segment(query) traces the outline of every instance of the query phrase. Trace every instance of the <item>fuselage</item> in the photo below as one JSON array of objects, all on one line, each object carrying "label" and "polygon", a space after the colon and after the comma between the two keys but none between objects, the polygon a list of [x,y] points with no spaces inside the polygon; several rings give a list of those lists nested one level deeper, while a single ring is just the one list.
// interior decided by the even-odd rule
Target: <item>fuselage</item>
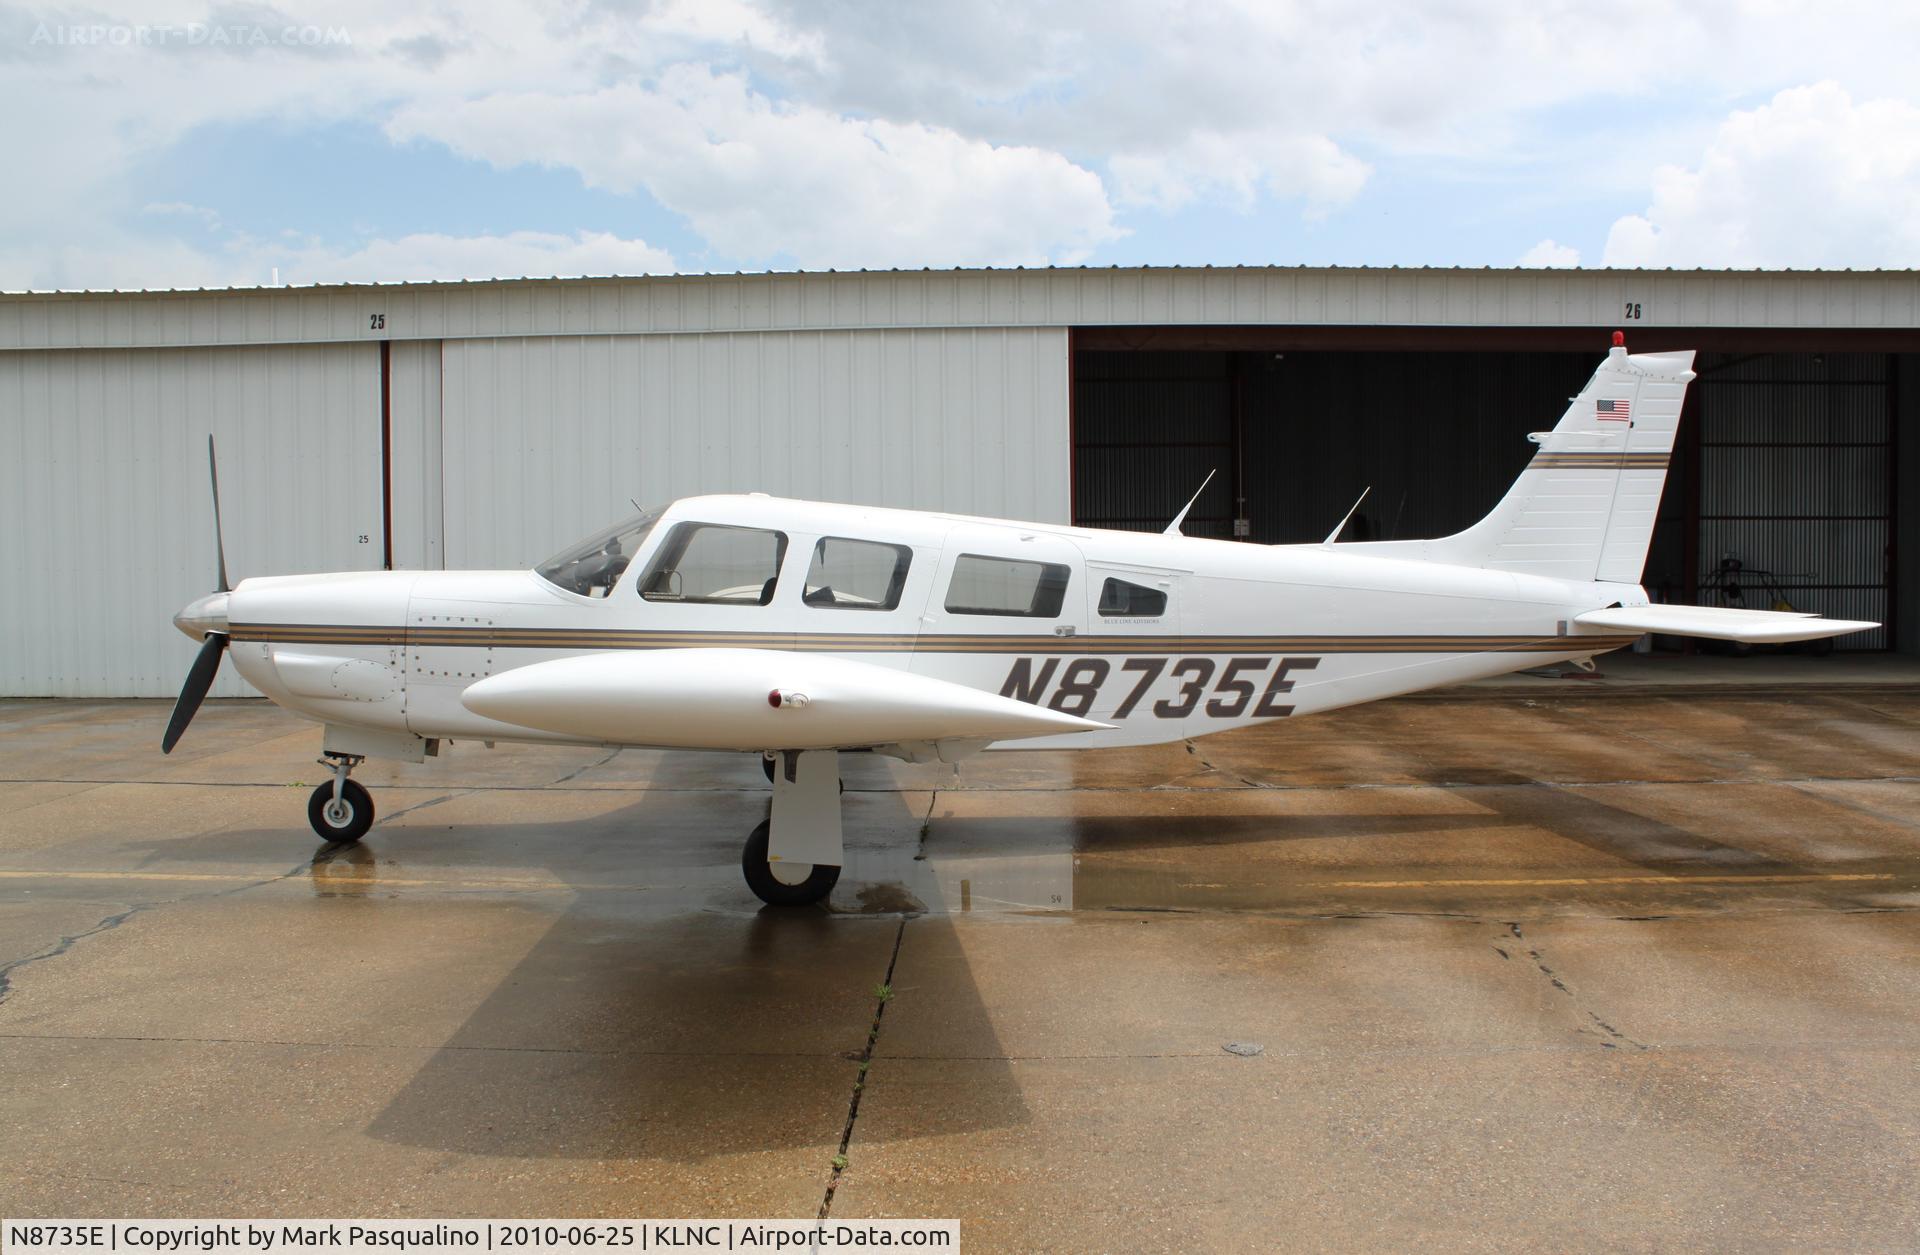
[{"label": "fuselage", "polygon": [[[231,655],[244,678],[276,703],[319,722],[436,739],[575,742],[581,739],[482,717],[461,701],[475,682],[538,662],[605,651],[738,648],[832,655],[1004,695],[1111,726],[1100,730],[1007,743],[1008,748],[1091,748],[1173,741],[1604,652],[1632,642],[1632,636],[1580,630],[1573,617],[1604,606],[1646,604],[1639,586],[1569,580],[1346,551],[1340,545],[1272,546],[788,500],[755,495],[688,498],[539,571],[375,572],[246,579],[225,600]],[[682,746],[668,721],[633,744]]]}]

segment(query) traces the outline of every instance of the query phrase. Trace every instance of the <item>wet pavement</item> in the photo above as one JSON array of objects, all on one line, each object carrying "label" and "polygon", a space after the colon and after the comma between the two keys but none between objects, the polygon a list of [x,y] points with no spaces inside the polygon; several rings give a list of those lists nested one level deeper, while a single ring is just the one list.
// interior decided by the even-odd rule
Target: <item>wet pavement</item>
[{"label": "wet pavement", "polygon": [[1539,681],[1394,702],[1144,751],[986,755],[959,773],[862,756],[847,760],[849,864],[829,910],[761,911],[738,875],[739,842],[766,811],[766,787],[752,758],[459,745],[427,765],[363,767],[382,819],[361,847],[320,847],[304,825],[318,732],[257,702],[211,702],[172,758],[157,754],[164,703],[11,701],[0,716],[0,1210],[11,1215],[957,1215],[972,1249],[1435,1246],[1911,1248],[1920,1235],[1920,686],[1897,683],[1709,689]]}]

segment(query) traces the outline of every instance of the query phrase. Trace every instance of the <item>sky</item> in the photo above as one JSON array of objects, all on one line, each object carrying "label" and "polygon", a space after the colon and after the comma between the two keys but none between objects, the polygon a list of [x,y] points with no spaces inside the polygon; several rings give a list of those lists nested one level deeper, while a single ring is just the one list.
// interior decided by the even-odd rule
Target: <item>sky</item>
[{"label": "sky", "polygon": [[1920,5],[1839,1],[1237,0],[1152,4],[1126,0],[580,0],[547,5],[353,0],[322,5],[150,3],[0,6],[0,289],[151,288],[596,274],[1108,264],[1891,268],[1920,266]]}]

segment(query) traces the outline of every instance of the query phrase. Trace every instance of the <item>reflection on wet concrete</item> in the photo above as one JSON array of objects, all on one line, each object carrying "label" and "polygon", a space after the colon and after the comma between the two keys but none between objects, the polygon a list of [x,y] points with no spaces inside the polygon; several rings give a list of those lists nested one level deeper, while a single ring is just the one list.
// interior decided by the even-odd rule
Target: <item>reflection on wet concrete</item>
[{"label": "reflection on wet concrete", "polygon": [[365,896],[377,882],[379,862],[371,846],[358,843],[345,846],[327,842],[315,852],[310,862],[310,876],[316,896]]},{"label": "reflection on wet concrete", "polygon": [[[112,758],[150,740],[146,707],[0,708],[0,728],[49,739],[23,756],[39,775],[0,786],[0,1039],[0,1191],[22,1211],[75,1214],[811,1214],[820,1204],[857,1084],[867,1084],[834,1214],[961,1214],[978,1247],[1122,1246],[1149,1232],[1176,1246],[1407,1246],[1434,1232],[1466,1241],[1490,1225],[1544,1247],[1578,1245],[1648,1198],[1631,1231],[1683,1243],[1711,1230],[1733,1245],[1883,1246],[1920,1219],[1901,1185],[1920,1169],[1920,1102],[1906,1080],[1919,1050],[1920,696],[1895,694],[1404,702],[1148,751],[984,756],[959,773],[854,755],[847,765],[848,866],[827,909],[764,910],[739,881],[739,842],[767,813],[765,781],[745,756],[456,749],[443,763],[369,770],[383,818],[360,846],[315,846],[303,821],[314,734],[255,706],[197,722],[198,755],[143,774]],[[857,1068],[888,972],[893,992],[870,1075]],[[1257,1058],[1225,1055],[1228,1041],[1262,1042]]]}]

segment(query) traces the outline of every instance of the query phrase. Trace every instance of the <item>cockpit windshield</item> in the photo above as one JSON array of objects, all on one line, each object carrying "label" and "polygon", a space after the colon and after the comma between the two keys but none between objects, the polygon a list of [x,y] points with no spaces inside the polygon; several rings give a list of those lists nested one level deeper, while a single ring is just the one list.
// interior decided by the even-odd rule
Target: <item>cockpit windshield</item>
[{"label": "cockpit windshield", "polygon": [[664,510],[655,509],[623,522],[569,547],[535,568],[538,574],[561,589],[588,597],[604,597],[608,595],[644,542]]}]

